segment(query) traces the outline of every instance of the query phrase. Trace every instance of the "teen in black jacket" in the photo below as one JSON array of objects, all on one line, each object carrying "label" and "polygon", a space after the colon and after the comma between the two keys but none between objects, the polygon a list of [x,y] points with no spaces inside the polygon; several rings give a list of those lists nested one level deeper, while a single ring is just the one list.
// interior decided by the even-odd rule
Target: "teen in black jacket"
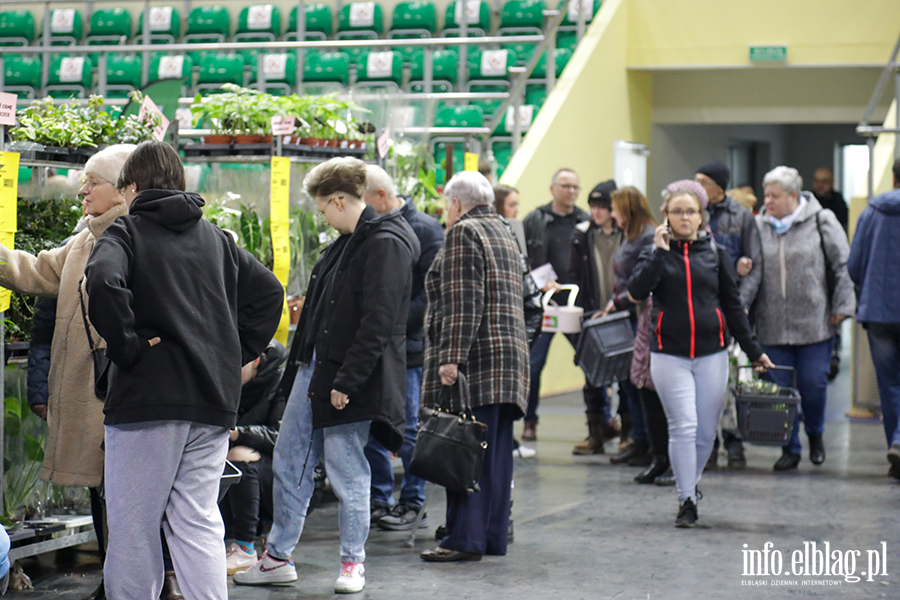
[{"label": "teen in black jacket", "polygon": [[669,426],[669,452],[678,490],[680,506],[676,527],[692,527],[697,520],[696,487],[713,446],[720,415],[723,407],[728,376],[728,355],[726,349],[726,325],[758,368],[773,366],[753,335],[741,302],[735,274],[729,255],[701,230],[707,198],[701,185],[692,181],[683,181],[666,202],[668,222],[656,228],[653,245],[642,253],[628,287],[629,295],[638,302],[653,294],[653,330],[651,338],[651,374],[666,413]]}]

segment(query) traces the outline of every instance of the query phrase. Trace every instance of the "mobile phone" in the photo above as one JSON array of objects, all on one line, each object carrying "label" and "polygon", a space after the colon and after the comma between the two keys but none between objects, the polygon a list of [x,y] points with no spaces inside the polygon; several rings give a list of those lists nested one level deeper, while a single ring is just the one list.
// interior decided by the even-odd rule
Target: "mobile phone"
[{"label": "mobile phone", "polygon": [[669,240],[671,236],[671,227],[668,221],[668,220],[667,216],[664,221],[664,225],[666,226],[666,229],[663,235],[664,235],[664,239]]}]

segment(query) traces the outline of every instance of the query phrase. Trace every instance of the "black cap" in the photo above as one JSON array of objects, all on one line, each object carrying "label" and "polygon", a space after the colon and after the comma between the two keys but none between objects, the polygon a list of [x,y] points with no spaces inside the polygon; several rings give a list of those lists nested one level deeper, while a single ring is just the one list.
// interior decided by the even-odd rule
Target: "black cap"
[{"label": "black cap", "polygon": [[610,208],[612,203],[611,193],[617,189],[615,181],[611,179],[598,184],[593,188],[588,197],[588,201],[589,205],[594,205],[606,208]]},{"label": "black cap", "polygon": [[725,164],[718,160],[714,160],[699,167],[696,172],[699,174],[704,174],[713,180],[724,192],[727,188],[730,177],[730,171]]}]

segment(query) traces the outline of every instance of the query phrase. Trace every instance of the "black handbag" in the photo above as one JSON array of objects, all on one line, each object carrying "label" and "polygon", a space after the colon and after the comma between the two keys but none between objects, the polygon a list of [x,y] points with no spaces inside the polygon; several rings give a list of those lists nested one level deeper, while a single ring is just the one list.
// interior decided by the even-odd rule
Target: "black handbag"
[{"label": "black handbag", "polygon": [[107,395],[109,384],[109,375],[110,361],[104,348],[95,348],[88,322],[88,318],[82,292],[82,288],[83,278],[79,283],[79,297],[85,330],[92,355],[94,367],[94,376],[95,378],[94,391],[98,399],[105,400]]},{"label": "black handbag", "polygon": [[[456,415],[439,407],[434,409],[422,408],[420,412],[420,425],[409,468],[410,474],[441,486],[452,492],[470,494],[481,489],[478,484],[487,447],[486,436],[487,426],[483,423],[476,421],[469,405],[469,389],[465,376],[460,371],[457,383],[460,387],[463,409],[462,414]],[[446,387],[443,400],[448,404],[450,387]]]}]

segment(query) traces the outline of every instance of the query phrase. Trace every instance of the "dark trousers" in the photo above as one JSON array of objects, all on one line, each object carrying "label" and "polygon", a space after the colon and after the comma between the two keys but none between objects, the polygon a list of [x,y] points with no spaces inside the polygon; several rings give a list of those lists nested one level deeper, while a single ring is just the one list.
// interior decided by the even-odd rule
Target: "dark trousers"
[{"label": "dark trousers", "polygon": [[668,458],[668,425],[666,416],[660,399],[656,392],[648,388],[643,388],[639,390],[639,394],[646,426],[648,437],[654,453],[657,457]]},{"label": "dark trousers", "polygon": [[219,505],[225,526],[226,538],[244,542],[253,542],[258,534],[259,522],[261,517],[271,520],[273,512],[273,486],[274,476],[272,468],[272,456],[261,455],[260,460],[249,462],[234,462],[234,464],[243,474],[240,481],[231,486]]},{"label": "dark trousers", "polygon": [[506,555],[513,467],[513,421],[521,414],[516,406],[509,403],[473,408],[474,417],[487,426],[487,448],[479,481],[480,491],[469,494],[447,491],[446,525],[448,534],[440,544],[441,548],[484,555]]}]

